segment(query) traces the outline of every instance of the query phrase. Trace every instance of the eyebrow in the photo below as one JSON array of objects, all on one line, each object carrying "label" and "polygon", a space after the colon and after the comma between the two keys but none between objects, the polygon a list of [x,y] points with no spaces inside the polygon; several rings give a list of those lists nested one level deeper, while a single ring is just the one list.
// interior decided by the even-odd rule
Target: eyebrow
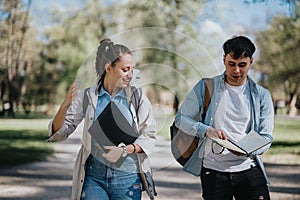
[{"label": "eyebrow", "polygon": [[[233,61],[228,61],[228,63],[234,64],[238,63]],[[238,65],[243,64],[247,64],[247,62],[239,62]]]},{"label": "eyebrow", "polygon": [[127,69],[133,67],[131,68],[135,69],[135,66],[125,65],[127,66],[124,66],[120,69]]}]

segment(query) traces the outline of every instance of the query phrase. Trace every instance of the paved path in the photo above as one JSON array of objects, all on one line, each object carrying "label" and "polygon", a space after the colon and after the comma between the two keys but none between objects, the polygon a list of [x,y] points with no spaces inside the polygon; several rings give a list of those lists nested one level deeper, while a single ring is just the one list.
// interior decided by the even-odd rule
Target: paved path
[{"label": "paved path", "polygon": [[[2,169],[0,172],[0,200],[7,200],[65,200],[70,199],[71,189],[71,183],[73,164],[79,147],[80,139],[75,135],[65,141],[55,143],[55,153],[45,161],[19,166],[9,169]],[[200,193],[201,190],[199,178],[182,171],[179,165],[173,159],[170,152],[169,142],[159,138],[157,145],[156,150],[152,156],[152,163],[158,195],[157,200],[196,199],[202,199]],[[272,184],[270,187],[271,193],[272,200],[293,200],[300,199],[300,165],[284,165],[266,164],[267,171],[270,176]],[[147,196],[143,193],[143,199],[146,200]]]}]

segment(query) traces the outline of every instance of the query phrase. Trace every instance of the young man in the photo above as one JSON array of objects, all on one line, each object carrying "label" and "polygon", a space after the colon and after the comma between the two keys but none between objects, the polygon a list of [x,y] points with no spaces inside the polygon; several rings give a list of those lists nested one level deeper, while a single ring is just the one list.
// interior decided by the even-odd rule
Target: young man
[{"label": "young man", "polygon": [[[272,134],[274,121],[274,113],[271,95],[266,89],[256,83],[248,77],[248,72],[253,62],[252,56],[255,51],[255,46],[247,37],[241,36],[236,36],[226,41],[223,45],[224,54],[223,61],[226,69],[224,73],[212,78],[214,87],[210,102],[205,119],[202,119],[205,88],[204,80],[199,81],[187,96],[177,114],[175,120],[175,125],[184,131],[201,139],[197,151],[198,155],[192,157],[188,163],[184,166],[184,170],[201,175],[201,179],[204,199],[218,199],[227,200],[235,198],[236,200],[257,199],[270,199],[267,183],[269,183],[264,167],[259,155],[268,150],[270,146],[270,144],[256,151],[249,156],[236,152],[225,149],[211,140],[211,138],[232,139],[230,140],[238,141],[248,134],[252,129],[256,132],[271,141],[273,140]],[[194,119],[199,115],[201,119]]]}]

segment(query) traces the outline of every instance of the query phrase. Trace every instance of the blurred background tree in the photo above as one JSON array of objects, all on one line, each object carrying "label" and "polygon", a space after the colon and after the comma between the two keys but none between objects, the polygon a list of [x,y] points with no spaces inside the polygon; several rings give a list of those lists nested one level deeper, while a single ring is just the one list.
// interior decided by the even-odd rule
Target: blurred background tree
[{"label": "blurred background tree", "polygon": [[256,39],[259,46],[260,58],[256,69],[260,71],[262,76],[261,82],[271,90],[276,104],[279,99],[288,99],[289,111],[288,109],[289,116],[294,117],[297,113],[297,109],[300,105],[300,64],[298,61],[300,57],[300,8],[298,3],[293,17],[275,17],[272,21],[269,27],[265,31],[257,33]]},{"label": "blurred background tree", "polygon": [[28,107],[32,102],[31,101],[33,97],[28,96],[29,91],[29,87],[35,78],[32,72],[37,68],[39,68],[40,60],[39,54],[41,50],[41,42],[37,40],[35,28],[28,26],[28,21],[31,19],[29,13],[31,4],[31,0],[24,4],[23,1],[13,1],[5,0],[0,2],[0,36],[1,34],[0,43],[0,51],[1,63],[0,67],[1,75],[0,80],[1,88],[0,93],[1,95],[2,113],[7,112],[9,116],[14,117],[15,115],[15,111],[18,111],[22,105],[24,110],[27,114],[29,112]]},{"label": "blurred background tree", "polygon": [[[156,1],[136,0],[129,0],[118,3],[108,3],[104,1],[95,0],[81,1],[81,8],[64,12],[55,7],[51,7],[49,26],[40,34],[38,27],[28,25],[32,22],[31,8],[32,0],[2,0],[0,4],[0,85],[0,99],[2,107],[1,115],[8,113],[12,117],[23,110],[27,115],[32,111],[42,111],[49,115],[53,112],[54,106],[61,102],[69,85],[77,79],[78,72],[87,56],[93,52],[101,39],[129,30],[148,27],[147,31],[139,35],[126,35],[127,46],[132,47],[137,55],[137,68],[141,69],[144,77],[150,83],[147,89],[149,97],[154,104],[163,104],[160,93],[165,90],[173,95],[177,94],[180,101],[186,95],[191,85],[204,76],[210,76],[219,71],[212,59],[220,59],[218,50],[222,47],[215,47],[215,41],[219,37],[213,34],[206,35],[199,41],[199,26],[198,21],[206,18],[204,7],[208,0],[160,0]],[[288,99],[290,104],[289,114],[295,116],[299,93],[299,67],[297,61],[299,54],[299,0],[282,0],[281,3],[290,5],[290,17],[276,17],[267,29],[255,34],[259,50],[259,61],[255,67],[260,75],[261,82],[273,92],[275,99],[283,97]],[[245,0],[243,4],[250,4],[269,3],[265,0]],[[140,40],[143,49],[136,49],[132,44]],[[206,75],[200,72],[198,68],[205,68]],[[182,77],[186,78],[186,82],[182,82]],[[155,26],[159,31],[150,28]],[[197,48],[192,42],[199,44]],[[206,45],[202,50],[199,46]],[[169,97],[170,102],[175,98]],[[95,65],[93,61],[88,65]]]},{"label": "blurred background tree", "polygon": [[51,84],[47,84],[43,89],[47,90],[49,101],[47,110],[47,114],[52,113],[55,104],[60,104],[61,98],[56,98],[59,96],[65,96],[66,91],[70,85],[75,80],[76,74],[84,59],[95,46],[95,44],[99,43],[99,39],[104,37],[108,28],[113,29],[115,24],[107,15],[109,9],[105,8],[97,1],[93,0],[88,2],[82,9],[75,13],[61,13],[54,9],[52,12],[53,18],[52,26],[45,31],[46,43],[43,53],[42,53],[44,60],[43,66],[49,74],[43,76],[48,76],[46,79],[51,81]]},{"label": "blurred background tree", "polygon": [[[152,84],[148,91],[148,96],[154,104],[164,104],[161,99],[159,93],[164,90],[166,91],[171,90],[170,92],[178,98],[184,97],[190,88],[179,80],[179,75],[181,74],[188,78],[193,78],[194,74],[189,63],[182,58],[178,53],[184,50],[186,54],[191,54],[196,50],[191,47],[186,40],[191,38],[181,37],[175,33],[189,33],[189,37],[197,38],[197,31],[194,25],[197,21],[201,12],[199,12],[206,1],[204,0],[193,0],[189,1],[179,0],[169,0],[153,1],[141,0],[143,1],[130,0],[124,7],[127,11],[127,17],[126,26],[130,29],[137,27],[158,27],[168,29],[158,32],[154,32],[149,31],[142,35],[146,42],[143,46],[157,47],[159,48],[149,48],[143,50],[143,55],[139,64],[147,77],[151,77]],[[163,66],[170,66],[172,69],[167,69]],[[174,98],[170,98],[171,104],[172,102]]]}]

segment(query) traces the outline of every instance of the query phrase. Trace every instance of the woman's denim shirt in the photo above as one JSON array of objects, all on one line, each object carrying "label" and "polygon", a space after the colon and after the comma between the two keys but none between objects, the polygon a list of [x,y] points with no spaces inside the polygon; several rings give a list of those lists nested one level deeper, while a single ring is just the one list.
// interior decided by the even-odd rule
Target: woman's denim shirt
[{"label": "woman's denim shirt", "polygon": [[[98,100],[95,113],[94,119],[95,119],[99,116],[110,101],[113,101],[117,103],[117,105],[130,124],[133,124],[133,118],[129,109],[129,104],[128,104],[124,90],[120,90],[114,97],[111,97],[109,93],[105,90],[103,86],[102,86],[98,95]],[[137,172],[136,164],[136,160],[135,156],[131,155],[127,156],[125,161],[118,169],[118,170],[131,172]],[[98,149],[97,146],[99,146],[93,138],[92,140],[93,148],[92,152],[93,156],[97,158],[97,160],[108,166],[115,168],[117,167],[113,164],[107,161],[102,155],[104,151]]]},{"label": "woman's denim shirt", "polygon": [[[214,116],[222,95],[225,89],[225,73],[224,73],[213,78],[213,94],[211,94],[211,100],[203,123],[202,115],[204,110],[204,99],[205,87],[204,80],[200,80],[189,93],[182,104],[175,118],[175,125],[188,134],[196,136],[200,139],[198,150],[199,154],[198,159],[202,159],[203,155],[206,137],[206,131],[213,123]],[[256,83],[248,77],[251,97],[250,102],[252,113],[252,128],[261,135],[272,141],[273,139],[272,134],[274,126],[274,111],[272,99],[269,91]],[[259,166],[263,169],[264,174],[265,174],[263,165],[259,157],[255,155],[259,155],[266,151],[270,148],[271,144],[270,144],[253,153]],[[192,160],[186,165],[193,164]],[[201,165],[200,170],[201,172]]]}]

